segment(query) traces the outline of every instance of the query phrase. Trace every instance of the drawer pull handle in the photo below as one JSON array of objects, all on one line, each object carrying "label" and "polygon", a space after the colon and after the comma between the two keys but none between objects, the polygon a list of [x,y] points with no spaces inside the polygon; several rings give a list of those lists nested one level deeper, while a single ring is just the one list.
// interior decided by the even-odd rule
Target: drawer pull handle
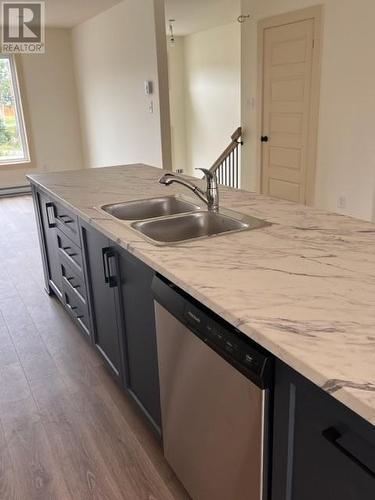
[{"label": "drawer pull handle", "polygon": [[[372,460],[370,464],[365,463],[365,460],[361,460],[357,455],[356,448],[372,448],[370,444],[360,438],[353,437],[352,442],[352,446],[350,446],[350,436],[346,436],[342,434],[336,429],[334,427],[330,427],[322,432],[322,436],[334,446],[338,450],[370,476],[375,479],[375,460]],[[368,453],[368,457],[375,456],[372,450]]]},{"label": "drawer pull handle", "polygon": [[56,220],[55,212],[55,207],[53,203],[51,202],[49,202],[45,204],[48,227],[51,229],[56,227],[56,226],[55,218]]},{"label": "drawer pull handle", "polygon": [[71,247],[69,246],[65,247],[62,247],[62,249],[68,256],[72,258],[73,257],[77,255],[76,253],[72,252],[69,253],[68,250],[71,250]]},{"label": "drawer pull handle", "polygon": [[80,288],[80,284],[74,285],[71,283],[73,282],[75,278],[73,277],[69,277],[65,279],[69,282],[70,286],[74,289],[76,289]]},{"label": "drawer pull handle", "polygon": [[69,224],[74,222],[74,220],[72,220],[69,216],[65,215],[61,215],[57,217],[61,222],[65,224]]}]

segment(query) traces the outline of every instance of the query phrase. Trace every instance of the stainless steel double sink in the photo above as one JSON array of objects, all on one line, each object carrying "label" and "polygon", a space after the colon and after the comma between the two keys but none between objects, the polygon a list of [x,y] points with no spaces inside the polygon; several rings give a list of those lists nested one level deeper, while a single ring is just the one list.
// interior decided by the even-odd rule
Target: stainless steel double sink
[{"label": "stainless steel double sink", "polygon": [[130,226],[141,234],[153,244],[162,245],[179,243],[200,238],[204,238],[242,231],[257,229],[270,225],[268,222],[259,219],[223,209],[218,212],[211,212],[203,209],[198,205],[182,196],[174,195],[155,198],[105,205],[99,208],[116,220],[131,222]]}]

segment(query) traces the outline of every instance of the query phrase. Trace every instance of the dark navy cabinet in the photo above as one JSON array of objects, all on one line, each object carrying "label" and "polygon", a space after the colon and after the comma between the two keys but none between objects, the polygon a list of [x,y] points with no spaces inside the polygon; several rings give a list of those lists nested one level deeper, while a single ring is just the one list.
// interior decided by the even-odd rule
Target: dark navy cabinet
[{"label": "dark navy cabinet", "polygon": [[153,299],[151,285],[154,273],[152,269],[137,259],[128,252],[112,242],[89,224],[80,220],[84,265],[86,270],[92,326],[92,336],[94,345],[104,359],[111,372],[141,409],[159,436],[161,425],[159,388]]},{"label": "dark navy cabinet", "polygon": [[137,404],[150,422],[160,438],[161,421],[154,308],[151,286],[154,273],[152,269],[111,241],[106,236],[91,225],[80,219],[67,207],[34,185],[32,187],[47,291],[56,295],[84,335],[99,353],[113,376]]},{"label": "dark navy cabinet", "polygon": [[280,362],[276,364],[275,387],[272,500],[375,500],[375,428],[356,415],[331,396],[305,379]]},{"label": "dark navy cabinet", "polygon": [[120,286],[119,295],[123,315],[126,363],[125,364],[127,389],[131,395],[141,407],[158,433],[160,433],[161,423],[159,385],[157,355],[153,296],[151,286],[154,274],[153,270],[122,248],[117,247]]},{"label": "dark navy cabinet", "polygon": [[33,189],[34,208],[37,215],[37,222],[43,260],[45,275],[45,280],[46,288],[49,293],[52,291],[61,299],[63,295],[62,288],[62,277],[59,262],[56,224],[51,219],[51,211],[52,203],[49,197],[43,193]]},{"label": "dark navy cabinet", "polygon": [[80,221],[84,263],[86,271],[92,326],[92,337],[94,345],[101,355],[114,376],[123,383],[123,356],[121,332],[122,328],[120,314],[116,307],[117,271],[116,257],[108,238],[88,224]]}]

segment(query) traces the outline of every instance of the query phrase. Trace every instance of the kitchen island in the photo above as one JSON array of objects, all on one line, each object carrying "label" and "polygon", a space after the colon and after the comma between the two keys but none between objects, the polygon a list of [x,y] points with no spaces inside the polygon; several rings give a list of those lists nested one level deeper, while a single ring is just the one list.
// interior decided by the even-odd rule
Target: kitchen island
[{"label": "kitchen island", "polygon": [[105,204],[150,198],[175,193],[189,195],[184,188],[160,186],[157,181],[161,174],[161,170],[143,165],[130,165],[107,168],[34,175],[29,177],[35,191],[60,203],[106,239],[115,243],[154,271],[159,273],[271,353],[297,377],[301,376],[329,397],[329,401],[336,400],[363,421],[366,433],[375,423],[375,226],[369,223],[243,191],[221,188],[221,206],[266,221],[272,225],[254,231],[235,233],[168,246],[156,246],[147,241],[126,222],[118,222],[98,209]]}]

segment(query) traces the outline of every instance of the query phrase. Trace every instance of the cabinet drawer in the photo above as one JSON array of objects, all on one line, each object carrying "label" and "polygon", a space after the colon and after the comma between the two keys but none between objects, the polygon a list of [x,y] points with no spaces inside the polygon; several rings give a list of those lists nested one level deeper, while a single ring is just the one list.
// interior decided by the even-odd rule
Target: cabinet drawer
[{"label": "cabinet drawer", "polygon": [[57,228],[57,237],[58,249],[60,257],[63,261],[65,260],[79,272],[82,273],[82,256],[81,249],[63,233]]},{"label": "cabinet drawer", "polygon": [[64,299],[66,308],[69,313],[72,317],[81,327],[86,334],[90,337],[90,324],[88,310],[86,306],[78,297],[74,290],[67,286],[64,281],[63,285]]},{"label": "cabinet drawer", "polygon": [[81,301],[86,307],[87,304],[87,292],[84,278],[82,274],[74,267],[68,263],[67,259],[63,258],[60,263],[61,269],[62,278],[65,288],[76,294]]},{"label": "cabinet drawer", "polygon": [[73,241],[80,247],[80,241],[78,221],[78,217],[71,211],[59,203],[55,201],[51,201],[46,204],[46,208],[49,228],[57,228],[65,234]]}]

